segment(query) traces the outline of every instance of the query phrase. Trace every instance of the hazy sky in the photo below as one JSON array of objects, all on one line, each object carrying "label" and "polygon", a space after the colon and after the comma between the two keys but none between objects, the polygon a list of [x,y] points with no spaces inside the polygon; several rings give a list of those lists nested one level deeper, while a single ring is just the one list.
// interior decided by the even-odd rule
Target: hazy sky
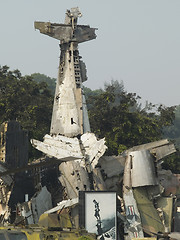
[{"label": "hazy sky", "polygon": [[53,77],[57,76],[59,60],[59,41],[34,31],[34,21],[47,21],[63,23],[66,10],[78,5],[84,17],[79,19],[79,24],[88,24],[92,27],[98,27],[97,39],[79,45],[80,54],[86,64],[88,72],[88,80],[85,85],[93,89],[103,87],[105,81],[116,80],[123,80],[125,87],[128,92],[134,92],[141,96],[143,101],[147,100],[155,104],[161,103],[170,106],[180,104],[180,12],[180,0],[75,0],[0,0],[0,65],[6,65],[10,66],[11,70],[19,69],[23,75],[30,74],[37,72]]}]

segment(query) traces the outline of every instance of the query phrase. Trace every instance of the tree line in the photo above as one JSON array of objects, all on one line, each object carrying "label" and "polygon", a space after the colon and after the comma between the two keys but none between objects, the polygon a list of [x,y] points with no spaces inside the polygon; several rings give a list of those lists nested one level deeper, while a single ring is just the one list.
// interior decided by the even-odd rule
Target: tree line
[{"label": "tree line", "polygon": [[[180,143],[180,106],[167,107],[161,104],[155,105],[151,103],[147,103],[143,108],[140,102],[141,97],[134,93],[129,93],[125,90],[123,82],[112,81],[104,85],[104,89],[90,90],[92,89],[84,87],[84,91],[86,98],[90,122],[91,130],[100,138],[105,137],[108,148],[105,155],[117,155],[129,148],[138,145],[166,138],[174,141],[177,147],[177,153],[165,159],[164,166],[166,169],[170,169],[174,172],[180,172],[180,157],[178,148]],[[0,66],[0,124],[8,120],[18,120],[23,128],[29,132],[29,139],[33,138],[41,140],[46,133],[49,133],[56,79],[47,76],[39,73],[35,73],[29,76],[22,76],[19,70],[10,71],[9,66]],[[30,160],[39,157],[41,154],[30,146],[29,154]]]}]

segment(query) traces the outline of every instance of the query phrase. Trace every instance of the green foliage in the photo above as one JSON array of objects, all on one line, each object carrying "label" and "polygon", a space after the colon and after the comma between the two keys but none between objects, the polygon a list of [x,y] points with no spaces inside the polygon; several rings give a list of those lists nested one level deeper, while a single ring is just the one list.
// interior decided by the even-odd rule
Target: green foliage
[{"label": "green foliage", "polygon": [[163,134],[164,138],[168,138],[169,140],[173,141],[177,149],[177,153],[174,154],[170,156],[165,159],[163,164],[163,168],[167,169],[171,169],[173,173],[179,173],[180,171],[180,134],[180,105],[177,105],[174,112],[174,118],[173,123],[172,125],[163,127]]},{"label": "green foliage", "polygon": [[[6,65],[0,68],[0,124],[8,120],[15,120],[19,121],[22,127],[28,131],[30,140],[32,138],[41,140],[45,134],[49,132],[50,121],[51,117],[52,107],[52,102],[53,98],[49,89],[46,83],[42,82],[38,83],[33,80],[32,77],[28,76],[22,77],[20,72],[17,70],[13,71],[9,71],[9,69]],[[30,147],[30,158],[37,157],[40,153]]]},{"label": "green foliage", "polygon": [[[124,84],[117,81],[111,81],[110,85],[106,83],[104,89],[92,90],[88,88],[84,87],[84,92],[87,99],[91,129],[98,137],[105,138],[108,149],[106,155],[117,155],[121,153],[125,150],[133,146],[159,140],[165,137],[176,140],[176,143],[180,142],[180,106],[177,107],[174,116],[174,111],[175,107],[166,107],[162,105],[157,106],[147,102],[143,109],[139,103],[140,97],[133,93],[127,93],[124,89]],[[10,71],[8,66],[0,67],[0,124],[5,121],[17,119],[23,128],[29,132],[29,139],[33,138],[41,140],[46,133],[49,133],[50,123],[52,111],[53,95],[55,87],[55,79],[52,79],[42,74],[35,73],[30,76],[22,76],[19,70]],[[176,172],[180,172],[180,153],[166,158],[163,166]],[[39,157],[40,153],[30,146],[30,159]]]},{"label": "green foliage", "polygon": [[83,86],[83,90],[86,97],[87,98],[91,96],[97,96],[104,92],[102,89],[91,90],[90,88]]},{"label": "green foliage", "polygon": [[139,102],[140,97],[133,93],[128,93],[124,90],[124,86],[122,82],[120,83],[117,81],[113,81],[108,85],[107,83],[105,86],[105,90],[97,95],[93,96],[94,95],[89,96],[87,100],[88,104],[91,104],[91,108],[89,110],[89,115],[92,132],[95,132],[96,135],[101,138],[105,137],[108,148],[106,152],[107,155],[117,155],[129,148],[134,146],[162,139],[162,127],[165,126],[171,125],[173,118],[174,107],[169,108],[161,105],[157,106],[150,104],[146,104],[146,108],[141,108],[141,104]]},{"label": "green foliage", "polygon": [[177,152],[165,158],[163,163],[162,166],[163,168],[168,170],[169,169],[174,173],[178,173],[176,174],[180,173],[180,152],[178,148],[177,151]]},{"label": "green foliage", "polygon": [[164,137],[168,138],[175,141],[175,143],[179,149],[180,147],[180,105],[178,106],[176,106],[175,111],[175,115],[173,123],[171,126],[167,126],[163,128],[163,131]]},{"label": "green foliage", "polygon": [[50,90],[52,94],[53,95],[54,95],[56,84],[56,80],[55,78],[51,78],[43,74],[38,73],[34,73],[29,76],[32,77],[32,79],[38,83],[40,83],[45,82]]},{"label": "green foliage", "polygon": [[175,118],[175,111],[176,107],[175,106],[169,107],[167,107],[161,104],[158,108],[158,112],[160,113],[160,120],[159,118],[160,123],[163,128],[167,127],[172,126],[173,122]]},{"label": "green foliage", "polygon": [[[88,98],[97,96],[104,92],[102,89],[92,90],[91,89],[84,86],[83,87],[83,91],[86,99],[88,99]],[[92,104],[89,102],[87,102],[87,107],[88,109],[92,108],[93,104]]]}]

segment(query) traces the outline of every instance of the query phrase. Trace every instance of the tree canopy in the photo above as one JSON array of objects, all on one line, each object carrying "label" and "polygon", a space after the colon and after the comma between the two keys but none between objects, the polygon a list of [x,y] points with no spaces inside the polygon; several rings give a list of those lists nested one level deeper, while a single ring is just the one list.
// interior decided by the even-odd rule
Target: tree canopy
[{"label": "tree canopy", "polygon": [[138,145],[162,139],[163,135],[162,128],[163,127],[171,125],[174,118],[174,107],[166,107],[162,105],[157,106],[150,103],[143,108],[142,109],[141,105],[139,101],[141,98],[134,93],[128,93],[124,90],[124,86],[122,82],[120,83],[117,81],[112,81],[110,84],[106,84],[103,92],[95,96],[91,96],[87,98],[87,103],[91,106],[89,110],[90,126],[91,124],[92,131],[96,133],[100,138],[105,137],[108,148],[106,154],[110,155],[115,154],[115,155],[119,154],[124,150],[136,145]]},{"label": "tree canopy", "polygon": [[38,83],[45,82],[50,90],[52,94],[53,95],[54,95],[56,84],[56,80],[55,78],[51,78],[43,74],[38,73],[34,73],[30,75],[31,78]]},{"label": "tree canopy", "polygon": [[[30,138],[42,139],[45,134],[49,132],[51,115],[53,98],[51,93],[46,83],[44,82],[37,83],[29,76],[22,77],[20,72],[18,70],[12,71],[9,70],[9,67],[5,66],[0,67],[0,123],[9,120],[15,120],[19,121],[22,127],[27,130]],[[36,151],[31,148],[30,157],[33,157]]]},{"label": "tree canopy", "polygon": [[[129,148],[138,145],[158,140],[166,137],[173,140],[179,139],[180,113],[180,107],[167,107],[163,105],[154,105],[147,102],[144,108],[140,103],[141,98],[134,93],[129,93],[125,90],[123,82],[111,81],[110,83],[106,83],[104,89],[91,90],[91,89],[84,87],[84,91],[86,96],[91,129],[99,138],[105,138],[108,148],[105,155],[117,155]],[[22,76],[19,70],[12,71],[6,66],[0,66],[0,124],[5,121],[10,120],[15,120],[19,121],[22,127],[29,132],[29,139],[33,138],[41,140],[46,133],[49,133],[52,110],[53,102],[53,94],[55,87],[55,79],[52,79],[42,74],[36,73],[29,76]],[[180,155],[178,151],[178,154],[174,155],[166,160],[164,166],[176,172],[180,171]],[[30,159],[38,157],[41,153],[30,147]]]}]

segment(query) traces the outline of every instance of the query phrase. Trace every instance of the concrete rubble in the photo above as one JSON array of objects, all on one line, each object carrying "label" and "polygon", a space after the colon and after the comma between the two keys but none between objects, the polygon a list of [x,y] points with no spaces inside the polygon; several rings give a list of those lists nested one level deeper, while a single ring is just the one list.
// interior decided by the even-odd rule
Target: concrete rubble
[{"label": "concrete rubble", "polygon": [[[45,227],[52,227],[54,222],[57,226],[72,228],[79,228],[79,222],[78,199],[80,191],[117,191],[117,210],[118,222],[117,231],[118,239],[150,238],[157,237],[165,238],[169,234],[170,238],[179,239],[180,225],[180,176],[161,168],[162,159],[176,151],[175,146],[166,139],[134,147],[117,156],[105,156],[106,147],[104,139],[99,139],[90,131],[90,127],[82,82],[87,81],[85,65],[79,55],[78,44],[96,38],[95,29],[85,25],[78,25],[77,20],[82,14],[78,8],[73,8],[66,12],[65,24],[61,24],[46,22],[35,22],[35,28],[40,30],[40,32],[53,38],[60,40],[60,47],[61,51],[58,76],[51,122],[50,133],[45,135],[43,142],[33,139],[31,141],[32,145],[38,150],[45,154],[43,161],[37,160],[31,164],[32,168],[28,164],[27,134],[22,130],[17,122],[8,122],[1,126],[1,140],[0,151],[1,157],[0,172],[7,174],[0,177],[0,221],[3,225],[7,223],[22,224],[41,224]],[[14,154],[14,149],[21,149],[20,155]],[[68,220],[64,223],[62,216],[66,216]],[[97,238],[106,239],[104,235]],[[14,174],[15,168],[20,170]],[[46,163],[51,163],[47,168]],[[12,139],[16,136],[16,142]]]}]

